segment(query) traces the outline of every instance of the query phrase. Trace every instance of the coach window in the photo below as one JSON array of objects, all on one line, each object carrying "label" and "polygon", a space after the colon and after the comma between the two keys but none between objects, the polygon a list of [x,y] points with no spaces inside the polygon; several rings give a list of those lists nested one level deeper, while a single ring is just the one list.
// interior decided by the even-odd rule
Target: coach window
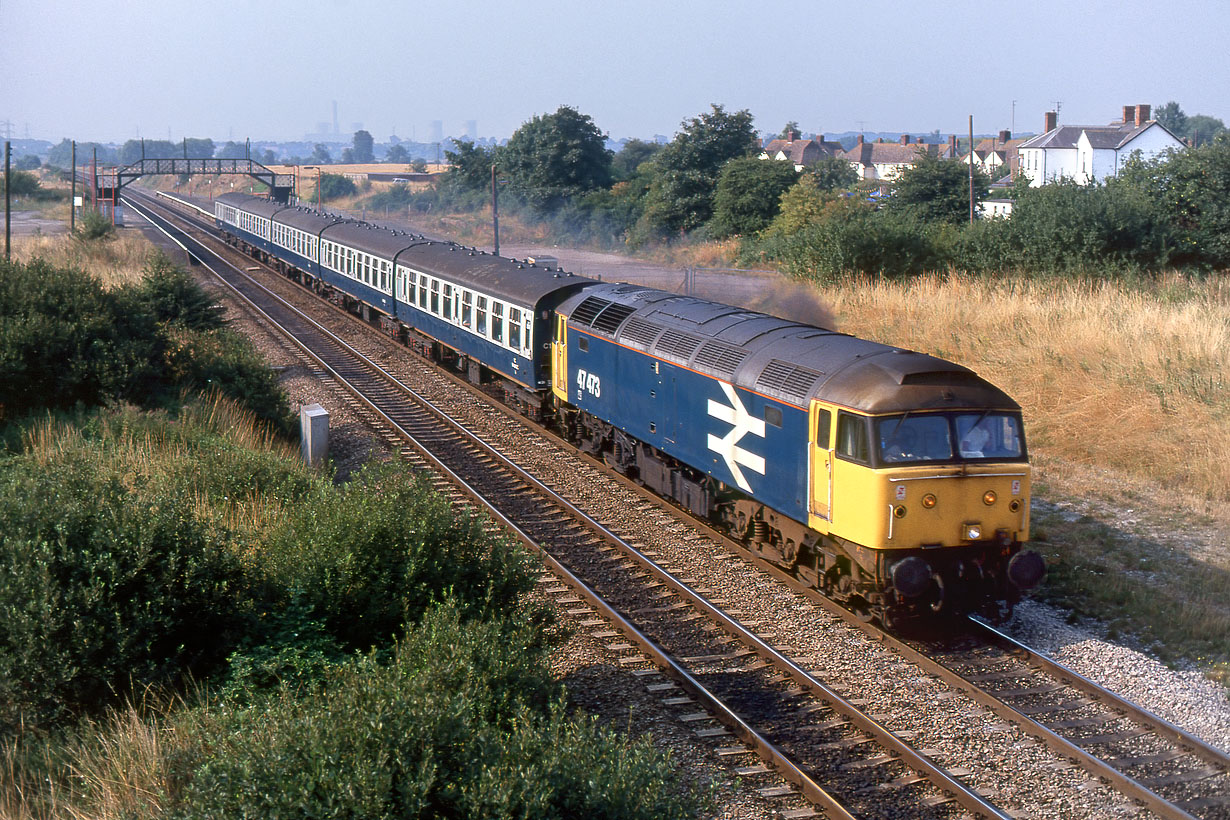
[{"label": "coach window", "polygon": [[485,337],[487,333],[487,298],[483,296],[477,296],[477,319],[476,332]]},{"label": "coach window", "polygon": [[439,280],[432,279],[430,285],[430,312],[439,316],[440,308]]},{"label": "coach window", "polygon": [[381,289],[386,291],[390,289],[390,272],[391,266],[389,262],[381,261],[380,265],[381,269]]},{"label": "coach window", "polygon": [[869,453],[867,425],[867,419],[843,411],[838,414],[837,445],[837,454],[845,459],[864,463],[869,463]]},{"label": "coach window", "polygon": [[508,328],[509,332],[508,341],[508,346],[515,351],[520,351],[521,347],[521,310],[510,307],[508,313]]},{"label": "coach window", "polygon": [[470,328],[472,321],[472,303],[473,293],[467,290],[463,290],[461,298],[461,323],[463,327]]},{"label": "coach window", "polygon": [[451,322],[453,316],[452,309],[452,286],[445,282],[442,286],[442,294],[441,317]]},{"label": "coach window", "polygon": [[492,320],[491,339],[496,342],[502,344],[504,340],[503,323],[503,304],[493,300],[491,310]]},{"label": "coach window", "polygon": [[426,275],[420,274],[418,278],[419,284],[419,307],[426,311],[428,304],[428,279]]},{"label": "coach window", "polygon": [[524,321],[523,349],[529,356],[532,352],[531,314],[527,312]]}]

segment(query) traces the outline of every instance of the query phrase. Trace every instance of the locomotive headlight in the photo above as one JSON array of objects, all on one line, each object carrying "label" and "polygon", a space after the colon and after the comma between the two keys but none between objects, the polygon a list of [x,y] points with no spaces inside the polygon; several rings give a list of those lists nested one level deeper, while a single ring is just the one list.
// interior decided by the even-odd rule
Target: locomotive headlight
[{"label": "locomotive headlight", "polygon": [[935,495],[927,492],[922,498],[921,501],[922,506],[927,509],[931,509],[935,507],[937,503],[937,499]]},{"label": "locomotive headlight", "polygon": [[997,496],[994,490],[989,490],[984,493],[982,499],[984,504],[988,506],[994,505],[997,499]]},{"label": "locomotive headlight", "polygon": [[981,539],[982,533],[981,525],[977,523],[969,523],[963,526],[963,536],[965,540],[975,541]]}]

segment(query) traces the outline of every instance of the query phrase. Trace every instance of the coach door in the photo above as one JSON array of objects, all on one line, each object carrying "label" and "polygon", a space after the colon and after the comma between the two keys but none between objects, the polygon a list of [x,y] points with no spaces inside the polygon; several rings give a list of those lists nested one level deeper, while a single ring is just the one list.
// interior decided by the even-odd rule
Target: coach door
[{"label": "coach door", "polygon": [[831,517],[832,495],[832,467],[833,461],[831,428],[834,413],[831,408],[824,406],[819,401],[812,401],[809,414],[809,526],[822,532],[828,532]]},{"label": "coach door", "polygon": [[552,345],[552,382],[553,394],[562,401],[568,401],[567,353],[566,316],[555,314],[556,321],[554,339]]}]

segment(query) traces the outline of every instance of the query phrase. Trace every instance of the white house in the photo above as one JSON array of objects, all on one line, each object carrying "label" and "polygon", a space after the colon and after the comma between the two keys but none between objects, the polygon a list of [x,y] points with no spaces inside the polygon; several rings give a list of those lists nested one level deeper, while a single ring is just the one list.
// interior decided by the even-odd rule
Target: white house
[{"label": "white house", "polygon": [[1044,133],[1027,140],[1019,145],[1020,168],[1030,179],[1031,186],[1036,187],[1067,178],[1083,184],[1116,176],[1126,161],[1138,151],[1142,159],[1151,159],[1169,149],[1182,149],[1185,144],[1155,120],[1150,120],[1150,105],[1123,106],[1123,120],[1106,126],[1057,126],[1057,112],[1046,112]]},{"label": "white house", "polygon": [[866,142],[860,133],[854,147],[842,155],[862,179],[887,181],[893,179],[917,162],[921,154],[938,155],[940,146],[933,144],[926,144],[920,136],[916,143],[911,143],[908,135],[902,135],[899,141],[894,143],[878,142]]}]

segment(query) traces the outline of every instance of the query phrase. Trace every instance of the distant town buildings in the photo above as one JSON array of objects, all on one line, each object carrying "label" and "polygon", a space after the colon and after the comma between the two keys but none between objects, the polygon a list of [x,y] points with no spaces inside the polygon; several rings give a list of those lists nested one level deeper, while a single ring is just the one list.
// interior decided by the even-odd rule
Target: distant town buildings
[{"label": "distant town buildings", "polygon": [[1152,118],[1149,104],[1122,107],[1122,119],[1104,126],[1059,125],[1057,112],[1046,112],[1043,133],[1027,138],[1014,138],[1009,131],[1001,131],[994,137],[980,139],[971,150],[959,153],[957,135],[950,135],[946,144],[925,142],[922,136],[911,142],[909,135],[902,135],[897,142],[867,141],[860,134],[854,146],[845,151],[839,143],[826,141],[823,135],[807,140],[792,132],[784,139],[773,139],[764,146],[759,158],[792,162],[799,171],[829,155],[848,161],[861,180],[889,182],[924,155],[972,163],[996,182],[982,210],[985,217],[1005,217],[1011,214],[1012,200],[1002,195],[1017,174],[1026,174],[1032,188],[1066,179],[1086,184],[1116,176],[1129,158],[1136,156],[1148,160],[1169,150],[1185,148],[1185,143]]}]

